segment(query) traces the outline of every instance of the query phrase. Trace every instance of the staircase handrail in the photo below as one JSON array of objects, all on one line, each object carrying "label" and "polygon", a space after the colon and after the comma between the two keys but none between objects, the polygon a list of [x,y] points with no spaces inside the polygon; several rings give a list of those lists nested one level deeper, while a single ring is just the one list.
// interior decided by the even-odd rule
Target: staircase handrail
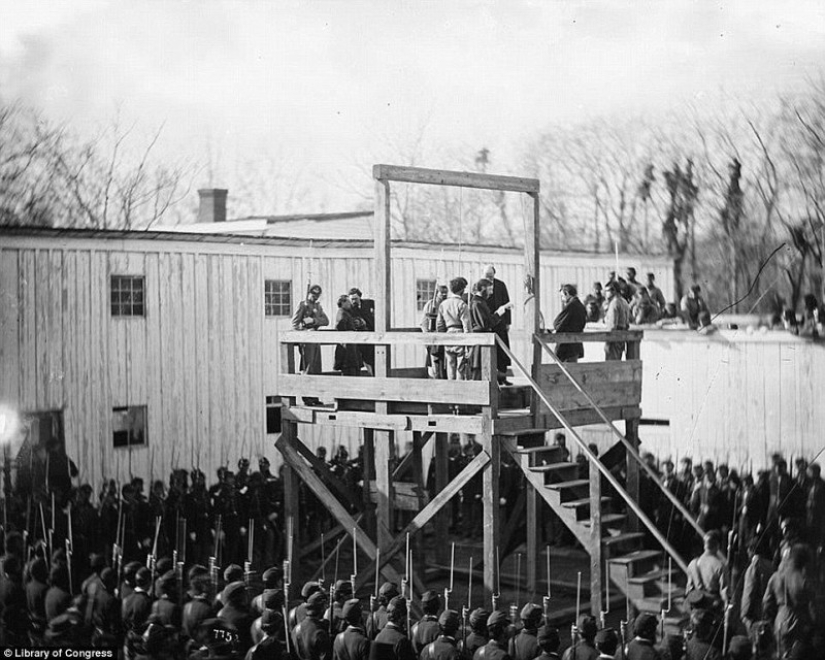
[{"label": "staircase handrail", "polygon": [[566,377],[587,400],[605,424],[609,426],[614,435],[621,441],[628,453],[643,469],[647,475],[671,502],[683,517],[694,529],[700,537],[704,536],[705,532],[695,519],[689,512],[675,494],[670,491],[662,482],[659,476],[641,457],[637,449],[615,426],[607,417],[591,396],[581,385],[555,353],[542,339],[534,335],[534,339],[550,356]]},{"label": "staircase handrail", "polygon": [[528,381],[531,387],[541,400],[559,421],[565,429],[574,439],[581,451],[592,465],[596,466],[607,481],[622,498],[628,506],[649,531],[661,546],[673,559],[683,572],[687,574],[687,565],[678,553],[650,520],[644,512],[621,485],[616,478],[598,459],[579,435],[544,393],[526,369],[505,343],[496,335],[498,346],[507,354],[511,361]]}]

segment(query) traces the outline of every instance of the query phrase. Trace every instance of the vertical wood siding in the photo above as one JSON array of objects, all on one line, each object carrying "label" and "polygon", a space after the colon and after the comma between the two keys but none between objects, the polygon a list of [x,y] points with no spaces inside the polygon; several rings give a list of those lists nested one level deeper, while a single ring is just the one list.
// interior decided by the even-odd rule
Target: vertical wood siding
[{"label": "vertical wood siding", "polygon": [[[278,394],[278,333],[290,327],[291,318],[264,316],[264,280],[291,280],[293,301],[301,300],[310,281],[323,286],[322,303],[334,325],[338,295],[357,285],[368,299],[373,296],[371,248],[244,246],[174,241],[146,241],[30,237],[0,248],[0,400],[24,412],[63,410],[67,450],[81,468],[81,479],[98,487],[104,478],[127,479],[130,475],[166,479],[172,467],[200,467],[211,480],[220,464],[234,467],[239,457],[267,456],[276,466],[281,462],[265,429],[265,397]],[[521,253],[396,246],[393,250],[393,318],[395,327],[415,327],[421,321],[415,298],[417,279],[435,279],[442,283],[461,273],[471,282],[481,277],[486,263],[494,262],[515,303],[512,333],[514,348],[524,357],[527,344],[521,328],[524,298]],[[564,282],[576,282],[583,296],[615,266],[611,255],[543,255],[542,305],[548,326],[559,309],[558,288]],[[147,446],[115,449],[112,445],[112,411],[113,407],[147,405]],[[110,284],[111,275],[137,275],[145,277],[145,317],[111,317]],[[303,439],[312,446],[322,444],[331,450],[343,443],[353,455],[357,452],[358,434],[346,429],[302,428]],[[668,260],[653,258],[632,263],[641,274],[652,269],[664,290],[672,290],[672,275]],[[798,404],[792,424],[804,419],[801,391],[780,398],[786,410]],[[412,349],[393,356],[397,366],[422,365],[424,356]],[[324,350],[324,367],[332,367],[332,348]]]}]

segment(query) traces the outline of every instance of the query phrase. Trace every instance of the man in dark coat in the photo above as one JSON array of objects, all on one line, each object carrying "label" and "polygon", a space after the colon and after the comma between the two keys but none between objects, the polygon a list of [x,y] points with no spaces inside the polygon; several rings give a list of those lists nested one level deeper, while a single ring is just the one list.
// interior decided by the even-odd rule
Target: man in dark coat
[{"label": "man in dark coat", "polygon": [[578,640],[574,645],[567,649],[563,655],[563,660],[597,660],[599,654],[595,647],[595,637],[597,633],[597,626],[595,618],[589,615],[582,615],[579,619],[576,629]]},{"label": "man in dark coat", "polygon": [[395,596],[387,606],[387,623],[376,637],[371,646],[369,660],[415,660],[415,653],[411,643],[404,630],[404,624],[407,614],[407,603],[403,597]]},{"label": "man in dark coat", "polygon": [[192,599],[184,605],[182,620],[182,632],[188,638],[193,639],[201,624],[212,617],[212,609],[209,599],[209,576],[201,574],[193,577],[189,580],[189,593]]},{"label": "man in dark coat", "polygon": [[[341,372],[345,376],[357,376],[361,369],[362,360],[358,345],[354,344],[338,344],[335,349],[334,356],[334,369]],[[340,296],[337,302],[338,308],[335,327],[335,331],[356,331],[355,319],[352,313],[352,302],[349,296],[345,294]]]},{"label": "man in dark coat", "polygon": [[538,629],[543,613],[542,608],[536,604],[532,603],[528,603],[522,608],[520,616],[523,623],[523,627],[516,636],[511,639],[509,649],[510,654],[514,660],[533,660],[539,654],[538,635]]},{"label": "man in dark coat", "polygon": [[137,571],[135,577],[135,590],[122,600],[122,618],[125,632],[141,632],[151,613],[152,601],[148,592],[151,587],[151,573],[144,566]]},{"label": "man in dark coat", "polygon": [[537,637],[539,646],[542,652],[534,660],[559,660],[558,650],[560,646],[560,636],[556,628],[545,625],[540,629]]},{"label": "man in dark coat", "polygon": [[107,647],[115,647],[122,630],[122,623],[121,600],[114,595],[117,578],[115,571],[107,567],[100,573],[100,585],[95,590],[87,609],[86,626],[92,629],[92,646]]},{"label": "man in dark coat", "polygon": [[389,602],[399,594],[398,588],[394,583],[386,582],[380,587],[376,604],[377,606],[376,610],[371,613],[367,620],[366,629],[367,638],[374,640],[380,631],[384,628],[388,621],[388,616],[387,609]]},{"label": "man in dark coat", "polygon": [[236,628],[238,632],[238,650],[244,655],[252,645],[251,634],[251,626],[254,619],[248,609],[246,593],[246,585],[241,581],[236,581],[227,585],[223,592],[222,600],[224,604],[218,613],[218,618]]},{"label": "man in dark coat", "polygon": [[[714,644],[715,615],[710,611],[702,608],[694,610],[691,614],[691,626],[693,630],[693,634],[686,644],[685,660],[722,660],[722,652]],[[628,660],[633,660],[628,654]]]},{"label": "man in dark coat", "polygon": [[659,652],[654,646],[656,639],[656,632],[658,624],[656,617],[652,614],[643,612],[638,615],[633,627],[634,637],[628,644],[627,649],[626,660],[660,660],[661,656]]},{"label": "man in dark coat", "polygon": [[163,575],[156,584],[156,587],[158,599],[153,603],[151,613],[161,625],[169,626],[179,630],[182,620],[182,611],[175,599],[176,587],[176,580],[175,573],[170,570]]},{"label": "man in dark coat", "polygon": [[416,655],[420,655],[423,648],[438,638],[440,632],[438,614],[440,607],[440,599],[436,591],[426,591],[421,598],[423,613],[423,617],[413,625],[411,633],[411,639]]},{"label": "man in dark coat", "polygon": [[488,643],[477,650],[473,656],[474,660],[511,660],[511,656],[507,652],[507,633],[511,622],[505,613],[500,611],[495,611],[488,617],[487,624],[489,639]]},{"label": "man in dark coat", "polygon": [[44,558],[38,557],[32,561],[29,570],[30,579],[25,587],[26,603],[31,623],[31,637],[33,645],[41,643],[48,623],[45,610],[45,598],[49,588],[48,581],[48,569]]},{"label": "man in dark coat", "polygon": [[327,602],[326,595],[321,591],[317,591],[306,600],[306,617],[295,628],[293,634],[296,643],[295,650],[300,660],[330,660],[332,651],[330,639],[328,633],[328,625],[322,618]]},{"label": "man in dark coat", "polygon": [[0,630],[2,643],[9,646],[26,646],[28,641],[27,635],[29,619],[26,609],[27,602],[26,593],[22,585],[22,565],[17,556],[9,554],[2,560],[3,580],[0,585]]},{"label": "man in dark coat", "polygon": [[[469,301],[469,308],[471,331],[475,333],[481,333],[488,332],[497,333],[499,327],[504,323],[503,316],[509,312],[509,303],[494,307],[489,306],[492,299],[493,282],[487,279],[481,279],[474,285],[474,292]],[[482,360],[483,352],[481,347],[473,347],[470,354],[469,363],[472,380],[480,380],[482,375]],[[501,366],[497,364],[499,382],[503,382],[504,379],[501,374]]]},{"label": "man in dark coat", "polygon": [[[563,307],[553,322],[554,331],[558,333],[579,333],[584,330],[587,320],[587,312],[577,295],[577,287],[573,284],[564,284],[559,291]],[[584,357],[583,343],[572,343],[570,344],[559,344],[556,348],[556,354],[561,362],[575,362]]]},{"label": "man in dark coat", "polygon": [[[497,324],[494,329],[495,334],[509,347],[509,329],[512,323],[511,310],[512,306],[506,284],[501,280],[496,278],[496,268],[491,264],[485,267],[485,279],[492,281],[492,290],[487,304],[491,310],[496,310],[504,306],[506,311],[501,315],[501,323]],[[500,384],[509,385],[507,378],[507,369],[512,362],[502,348],[497,346],[497,360],[498,380]]]},{"label": "man in dark coat", "polygon": [[470,613],[469,619],[470,633],[467,634],[461,645],[462,657],[466,660],[471,660],[478,649],[486,645],[489,640],[487,629],[487,623],[490,613],[482,608],[477,608]]},{"label": "man in dark coat", "polygon": [[419,655],[419,660],[459,660],[460,654],[456,638],[456,634],[459,628],[460,622],[459,616],[457,612],[452,610],[445,610],[438,619],[439,629],[440,634],[434,641],[424,647]]},{"label": "man in dark coat", "polygon": [[54,565],[49,575],[50,586],[45,596],[45,612],[46,618],[49,622],[66,611],[71,604],[71,596],[69,590],[69,575],[67,566],[63,564]]},{"label": "man in dark coat", "polygon": [[342,615],[347,625],[344,631],[337,635],[333,644],[333,660],[368,660],[370,652],[370,642],[366,635],[362,622],[362,608],[359,599],[348,599],[342,609]]}]

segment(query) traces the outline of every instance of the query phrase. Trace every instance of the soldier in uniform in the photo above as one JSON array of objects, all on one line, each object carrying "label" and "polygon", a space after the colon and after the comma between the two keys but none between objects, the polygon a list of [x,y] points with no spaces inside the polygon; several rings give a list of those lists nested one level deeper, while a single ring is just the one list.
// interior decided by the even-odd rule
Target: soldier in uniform
[{"label": "soldier in uniform", "polygon": [[88,608],[86,622],[87,627],[92,629],[91,640],[93,646],[102,647],[112,647],[117,646],[122,630],[121,600],[115,596],[116,575],[113,569],[107,567],[100,573],[100,587],[95,590]]},{"label": "soldier in uniform", "polygon": [[341,632],[347,627],[347,623],[343,615],[343,605],[352,598],[353,594],[352,582],[345,580],[338,580],[335,584],[333,590],[333,601],[327,610],[324,615],[324,619],[330,622],[330,628],[334,636]]},{"label": "soldier in uniform", "polygon": [[[713,612],[700,608],[693,611],[690,619],[692,634],[686,645],[685,660],[722,660],[722,652],[713,644],[714,638],[715,618]],[[637,660],[643,656],[631,657],[628,653],[628,660]]]},{"label": "soldier in uniform", "polygon": [[222,599],[225,604],[218,613],[218,618],[234,626],[238,633],[238,650],[244,655],[252,645],[251,634],[251,627],[253,620],[248,608],[246,593],[246,585],[241,581],[235,581],[228,584],[224,589]]},{"label": "soldier in uniform", "polygon": [[563,660],[597,660],[599,654],[595,647],[595,637],[597,633],[597,626],[595,618],[587,614],[581,616],[575,629],[578,637],[578,641],[574,645],[567,649],[563,655]]},{"label": "soldier in uniform", "polygon": [[327,627],[323,622],[322,617],[327,601],[325,594],[320,590],[313,593],[307,600],[305,604],[306,617],[296,626],[293,632],[293,637],[295,641],[295,649],[299,660],[331,660],[331,642],[327,631]]},{"label": "soldier in uniform", "polygon": [[182,615],[181,607],[176,601],[175,597],[176,589],[176,577],[174,572],[170,570],[163,574],[156,584],[157,599],[152,605],[151,613],[160,624],[178,629],[181,627]]},{"label": "soldier in uniform", "polygon": [[523,623],[523,627],[516,636],[511,639],[509,647],[509,653],[514,660],[534,660],[539,653],[538,638],[538,629],[543,613],[542,609],[539,605],[532,603],[528,603],[521,610],[520,617]]},{"label": "soldier in uniform", "polygon": [[419,660],[458,660],[461,654],[458,648],[456,636],[460,623],[460,619],[458,613],[452,610],[445,610],[438,619],[439,629],[440,633],[436,640],[432,642],[423,648],[419,655]]},{"label": "soldier in uniform", "polygon": [[423,612],[422,618],[412,626],[411,639],[416,655],[420,655],[423,648],[438,638],[440,631],[438,613],[440,609],[440,599],[438,593],[433,591],[427,591],[423,595],[421,600]]},{"label": "soldier in uniform", "polygon": [[263,629],[264,614],[270,611],[276,612],[278,616],[277,623],[278,632],[280,633],[280,638],[283,639],[284,623],[283,617],[284,597],[283,592],[279,589],[271,589],[266,591],[267,598],[262,607],[261,615],[253,621],[250,632],[253,644],[258,644],[265,638],[265,632]]},{"label": "soldier in uniform", "polygon": [[187,559],[194,561],[200,564],[206,564],[209,554],[208,544],[209,534],[209,513],[208,500],[204,473],[197,468],[191,472],[191,487],[184,497],[184,508],[187,525],[188,545],[186,555]]},{"label": "soldier in uniform", "polygon": [[540,630],[537,637],[539,646],[542,652],[534,660],[561,660],[558,654],[558,650],[560,646],[560,639],[558,631],[556,628],[545,625]]},{"label": "soldier in uniform", "polygon": [[182,620],[182,631],[184,636],[194,640],[196,634],[202,623],[212,617],[212,609],[209,599],[209,574],[203,574],[192,576],[190,573],[189,586],[189,594],[191,598],[184,606]]},{"label": "soldier in uniform", "polygon": [[272,592],[277,591],[281,591],[281,599],[283,600],[284,596],[281,590],[283,577],[283,570],[277,566],[273,566],[264,571],[262,575],[263,587],[263,592],[254,598],[251,604],[250,609],[253,614],[261,615],[266,608],[264,605]]},{"label": "soldier in uniform", "polygon": [[659,660],[660,654],[654,647],[656,640],[656,634],[658,623],[656,616],[649,613],[642,612],[637,617],[635,621],[633,630],[634,638],[628,643],[627,648],[626,660]]},{"label": "soldier in uniform", "polygon": [[486,645],[489,640],[487,628],[487,620],[491,613],[482,608],[477,608],[471,612],[469,617],[470,633],[467,634],[461,645],[462,656],[466,660],[471,660],[478,649]]},{"label": "soldier in uniform", "polygon": [[376,601],[377,609],[371,613],[367,620],[366,631],[368,638],[374,640],[378,634],[384,627],[388,621],[387,608],[390,601],[399,595],[398,587],[394,583],[386,582],[380,588]]},{"label": "soldier in uniform", "polygon": [[488,643],[484,646],[478,648],[473,656],[474,660],[511,660],[511,656],[507,652],[507,633],[511,622],[505,613],[501,611],[495,611],[487,618],[487,627],[489,638]]},{"label": "soldier in uniform", "polygon": [[45,609],[45,597],[49,587],[47,583],[48,577],[48,570],[45,559],[38,557],[30,563],[29,580],[25,587],[26,603],[30,618],[30,638],[34,646],[41,644],[48,621]]},{"label": "soldier in uniform", "polygon": [[141,632],[151,613],[152,603],[149,593],[151,586],[151,575],[148,569],[141,567],[135,575],[135,590],[122,600],[122,618],[125,631],[127,635],[131,632]]},{"label": "soldier in uniform", "polygon": [[303,621],[306,616],[306,604],[310,597],[314,594],[322,591],[321,586],[318,582],[311,581],[304,584],[301,591],[301,597],[304,601],[289,611],[288,618],[289,629],[294,631],[296,626]]},{"label": "soldier in uniform", "polygon": [[604,628],[597,633],[595,640],[595,646],[599,653],[599,660],[613,660],[619,645],[619,638],[617,632],[612,628]]},{"label": "soldier in uniform", "polygon": [[335,637],[333,645],[333,660],[369,660],[371,642],[367,637],[362,622],[363,613],[361,604],[358,599],[351,598],[344,603],[342,610],[342,616],[347,625],[345,629]]},{"label": "soldier in uniform", "polygon": [[373,641],[370,650],[369,660],[415,660],[415,653],[411,642],[405,633],[404,626],[407,615],[407,602],[402,596],[395,596],[389,602],[386,608],[387,622]]},{"label": "soldier in uniform", "polygon": [[260,628],[262,635],[261,639],[248,651],[245,660],[280,660],[286,655],[281,642],[278,638],[278,632],[283,626],[283,618],[277,611],[271,609],[264,612],[260,620]]}]

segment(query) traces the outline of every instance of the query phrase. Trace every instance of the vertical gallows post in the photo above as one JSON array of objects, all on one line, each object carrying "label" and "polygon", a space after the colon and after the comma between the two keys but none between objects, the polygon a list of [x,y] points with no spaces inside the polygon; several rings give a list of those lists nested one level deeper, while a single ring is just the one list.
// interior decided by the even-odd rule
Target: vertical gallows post
[{"label": "vertical gallows post", "polygon": [[[640,490],[640,467],[638,463],[630,457],[628,452],[627,461],[627,490],[629,494],[634,501],[639,502]],[[625,419],[625,436],[629,443],[638,451],[639,445],[639,439],[638,434],[639,422],[638,418]],[[640,360],[640,341],[627,342],[626,357],[627,360]],[[636,515],[630,511],[628,518],[628,527],[630,531],[638,532],[640,528],[640,524]]]}]

